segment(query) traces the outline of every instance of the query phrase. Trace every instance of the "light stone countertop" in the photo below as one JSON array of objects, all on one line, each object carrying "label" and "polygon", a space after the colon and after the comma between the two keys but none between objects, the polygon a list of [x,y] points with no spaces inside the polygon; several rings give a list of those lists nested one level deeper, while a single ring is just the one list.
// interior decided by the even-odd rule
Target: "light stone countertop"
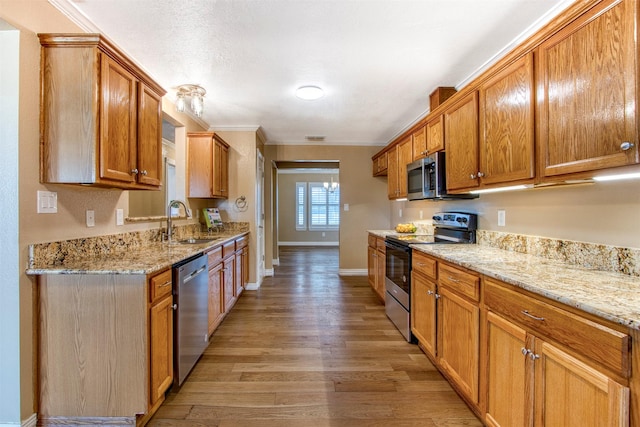
[{"label": "light stone countertop", "polygon": [[453,264],[458,265],[573,307],[621,325],[640,330],[640,277],[611,272],[586,269],[550,259],[473,244],[448,245],[444,244],[411,245],[412,249],[440,258]]},{"label": "light stone countertop", "polygon": [[248,234],[248,232],[236,232],[215,236],[201,236],[212,241],[194,244],[151,242],[140,246],[98,257],[74,258],[66,258],[61,264],[35,265],[25,271],[27,275],[58,274],[151,274],[166,269],[174,264],[204,252],[211,248]]}]

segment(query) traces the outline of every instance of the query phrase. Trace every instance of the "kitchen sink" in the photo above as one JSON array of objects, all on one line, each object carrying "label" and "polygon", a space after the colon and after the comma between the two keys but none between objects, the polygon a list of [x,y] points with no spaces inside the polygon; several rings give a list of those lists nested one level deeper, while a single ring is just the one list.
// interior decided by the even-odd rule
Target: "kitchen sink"
[{"label": "kitchen sink", "polygon": [[213,241],[218,239],[215,238],[188,238],[190,239],[186,239],[178,241],[178,243],[183,244],[200,244],[212,242]]}]

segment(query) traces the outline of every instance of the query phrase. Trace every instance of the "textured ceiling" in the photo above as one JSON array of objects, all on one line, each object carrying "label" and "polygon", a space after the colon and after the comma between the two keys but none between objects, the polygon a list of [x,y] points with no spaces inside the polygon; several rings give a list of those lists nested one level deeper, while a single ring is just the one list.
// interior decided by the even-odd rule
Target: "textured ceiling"
[{"label": "textured ceiling", "polygon": [[[262,127],[269,144],[305,143],[305,136],[326,136],[324,144],[361,144],[384,145],[428,111],[429,95],[437,86],[461,86],[498,53],[557,14],[568,4],[566,0],[144,0],[50,0],[89,31],[100,31],[130,55],[166,89],[171,100],[175,99],[175,89],[179,84],[195,83],[207,89],[203,119],[213,129]],[[295,89],[303,85],[319,85],[326,95],[318,101],[302,101],[294,96]]]}]

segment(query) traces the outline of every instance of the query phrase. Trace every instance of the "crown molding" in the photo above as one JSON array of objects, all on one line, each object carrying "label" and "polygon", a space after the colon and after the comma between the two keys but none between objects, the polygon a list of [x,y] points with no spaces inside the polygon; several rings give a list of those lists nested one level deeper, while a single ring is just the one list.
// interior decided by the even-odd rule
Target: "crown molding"
[{"label": "crown molding", "polygon": [[82,12],[81,12],[73,2],[69,0],[48,0],[48,2],[61,12],[75,24],[88,33],[102,33],[101,29],[94,23]]}]

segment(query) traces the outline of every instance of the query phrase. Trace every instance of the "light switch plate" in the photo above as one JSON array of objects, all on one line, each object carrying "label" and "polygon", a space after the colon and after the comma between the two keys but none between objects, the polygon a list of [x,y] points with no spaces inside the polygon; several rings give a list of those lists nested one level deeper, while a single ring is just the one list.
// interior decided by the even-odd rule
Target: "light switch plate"
[{"label": "light switch plate", "polygon": [[345,203],[344,206],[344,211],[349,211],[350,207],[348,203]]},{"label": "light switch plate", "polygon": [[37,213],[57,213],[57,193],[48,191],[37,191]]}]

